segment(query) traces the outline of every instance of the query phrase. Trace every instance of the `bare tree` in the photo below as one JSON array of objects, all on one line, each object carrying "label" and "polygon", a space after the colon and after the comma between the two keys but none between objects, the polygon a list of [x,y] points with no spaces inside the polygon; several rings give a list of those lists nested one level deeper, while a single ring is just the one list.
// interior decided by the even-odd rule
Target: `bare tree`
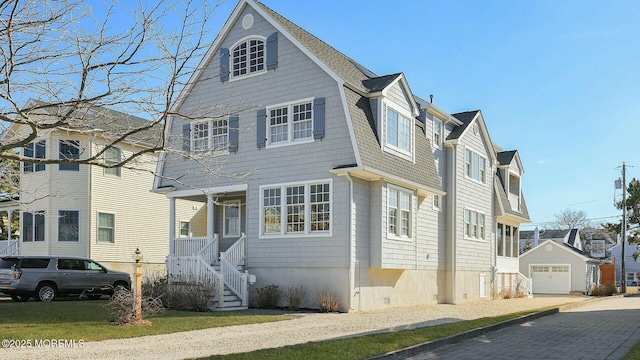
[{"label": "bare tree", "polygon": [[588,219],[587,214],[583,211],[570,209],[566,209],[554,215],[556,221],[553,226],[558,229],[582,229],[588,227],[592,227],[591,223]]},{"label": "bare tree", "polygon": [[[26,161],[35,164],[85,164],[109,167],[127,166],[146,153],[159,153],[165,149],[167,118],[172,117],[192,118],[190,114],[174,114],[172,109],[178,93],[193,73],[198,62],[210,44],[206,38],[212,13],[221,3],[203,0],[159,1],[153,6],[142,0],[136,7],[125,6],[123,2],[115,1],[109,4],[79,0],[0,0],[0,141],[0,160]],[[50,131],[57,129],[98,138],[106,145],[96,152],[83,152],[84,156],[57,159],[26,157],[19,150]],[[104,164],[105,152],[123,142],[143,145],[117,163]],[[91,118],[108,119],[111,126],[96,127]],[[137,116],[148,121],[136,121],[110,109]],[[97,3],[104,7],[93,7]]]}]

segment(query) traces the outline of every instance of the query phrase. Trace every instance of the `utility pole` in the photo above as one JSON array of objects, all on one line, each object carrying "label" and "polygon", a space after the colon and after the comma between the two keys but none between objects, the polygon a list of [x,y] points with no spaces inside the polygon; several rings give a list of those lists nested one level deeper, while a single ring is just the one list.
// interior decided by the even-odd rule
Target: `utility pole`
[{"label": "utility pole", "polygon": [[626,278],[625,255],[626,239],[627,217],[627,212],[626,197],[627,193],[626,180],[626,165],[623,161],[622,168],[622,178],[623,182],[622,186],[623,192],[623,198],[622,205],[623,214],[621,230],[622,241],[621,256],[621,275],[622,279],[621,286],[621,293],[624,294],[626,293]]}]

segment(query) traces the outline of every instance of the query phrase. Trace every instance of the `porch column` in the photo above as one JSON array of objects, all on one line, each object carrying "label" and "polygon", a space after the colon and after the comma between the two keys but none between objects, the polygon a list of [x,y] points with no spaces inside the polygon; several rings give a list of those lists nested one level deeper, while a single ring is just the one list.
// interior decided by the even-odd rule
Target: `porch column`
[{"label": "porch column", "polygon": [[207,238],[209,241],[213,240],[214,236],[214,230],[215,232],[214,225],[214,203],[213,194],[207,194]]},{"label": "porch column", "polygon": [[175,208],[176,204],[176,200],[175,197],[171,197],[170,200],[170,230],[169,228],[170,236],[170,245],[169,249],[170,255],[175,255],[175,245],[176,223],[176,212]]}]

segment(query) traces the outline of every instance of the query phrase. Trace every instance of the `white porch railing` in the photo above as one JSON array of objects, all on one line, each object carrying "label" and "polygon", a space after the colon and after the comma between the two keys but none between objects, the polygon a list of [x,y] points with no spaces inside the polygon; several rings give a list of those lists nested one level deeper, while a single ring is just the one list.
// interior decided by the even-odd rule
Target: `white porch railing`
[{"label": "white porch railing", "polygon": [[215,234],[213,239],[207,242],[207,244],[196,254],[202,257],[208,264],[213,264],[218,258],[219,251],[219,247],[218,234]]},{"label": "white porch railing", "polygon": [[533,297],[532,288],[532,283],[533,283],[532,279],[527,277],[521,273],[518,273],[518,285],[519,289],[518,290],[524,293],[528,298],[532,298]]},{"label": "white porch railing", "polygon": [[174,256],[194,256],[197,254],[202,252],[206,247],[210,247],[210,252],[217,254],[218,252],[217,241],[218,243],[218,236],[216,233],[212,241],[216,243],[211,246],[210,241],[207,237],[178,238],[171,239],[174,243]]},{"label": "white porch railing", "polygon": [[19,246],[19,241],[17,240],[2,240],[4,241],[0,241],[0,256],[7,256],[16,255],[18,254]]},{"label": "white porch railing", "polygon": [[200,256],[170,256],[167,257],[167,268],[170,282],[177,283],[191,283],[214,284],[217,291],[214,297],[219,307],[222,303],[224,298],[224,280],[221,274],[215,271],[216,270]]},{"label": "white porch railing", "polygon": [[514,296],[519,293],[529,298],[533,297],[532,292],[532,280],[519,272],[517,273],[498,273],[496,279],[496,294],[500,296],[506,296],[504,295]]},{"label": "white porch railing", "polygon": [[238,265],[242,265],[246,256],[245,251],[246,237],[244,233],[226,252],[220,252],[220,263],[225,285],[240,298],[242,302],[242,306],[248,306],[248,289],[247,282],[248,274],[240,271],[236,268]]}]

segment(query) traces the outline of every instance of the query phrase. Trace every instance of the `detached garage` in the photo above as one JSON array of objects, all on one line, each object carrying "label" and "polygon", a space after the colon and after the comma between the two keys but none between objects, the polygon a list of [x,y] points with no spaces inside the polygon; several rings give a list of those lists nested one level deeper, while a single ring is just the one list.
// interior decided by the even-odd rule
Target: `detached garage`
[{"label": "detached garage", "polygon": [[593,286],[599,282],[599,261],[589,257],[583,252],[565,243],[559,243],[552,240],[548,240],[538,246],[526,252],[520,256],[520,272],[532,279],[534,294],[568,294],[572,292],[582,292],[588,294]]}]

